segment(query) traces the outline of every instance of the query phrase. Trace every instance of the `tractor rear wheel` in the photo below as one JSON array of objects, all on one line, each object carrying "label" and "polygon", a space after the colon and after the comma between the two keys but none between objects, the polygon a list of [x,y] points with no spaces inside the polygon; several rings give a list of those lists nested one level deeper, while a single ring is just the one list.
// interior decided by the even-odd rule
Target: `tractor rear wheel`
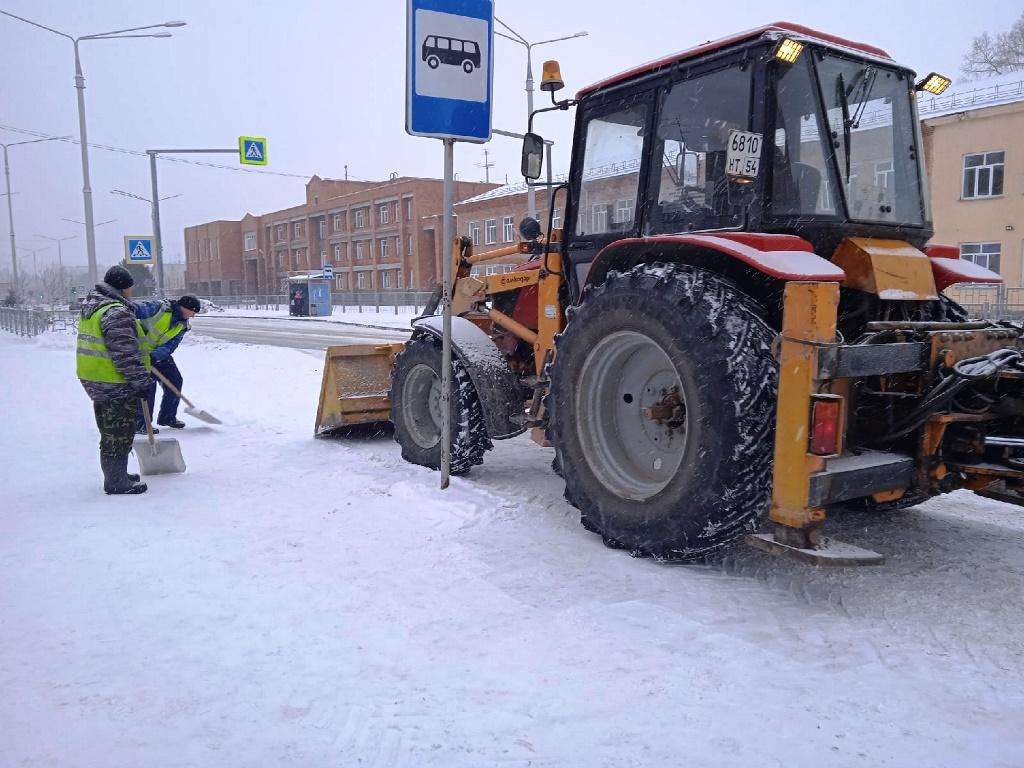
[{"label": "tractor rear wheel", "polygon": [[601,533],[609,544],[660,557],[692,557],[730,543],[767,510],[770,499],[777,370],[771,350],[773,336],[758,305],[730,282],[704,270],[682,265],[642,264],[625,273],[611,272],[602,284],[587,288],[557,343],[549,400],[549,432],[566,484],[566,498],[580,510],[584,527]]},{"label": "tractor rear wheel", "polygon": [[[391,420],[395,427],[395,439],[400,444],[403,458],[409,462],[437,470],[441,465],[441,343],[432,336],[419,336],[410,340],[396,358],[392,371],[391,393]],[[451,397],[451,474],[466,473],[473,466],[482,463],[484,453],[493,447],[487,433],[482,409],[476,391],[466,369],[454,355]]]}]

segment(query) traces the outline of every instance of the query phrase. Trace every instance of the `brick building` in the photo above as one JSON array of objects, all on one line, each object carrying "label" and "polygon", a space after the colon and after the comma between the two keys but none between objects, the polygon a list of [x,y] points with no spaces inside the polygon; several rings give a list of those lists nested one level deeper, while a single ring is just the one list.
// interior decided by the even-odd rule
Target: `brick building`
[{"label": "brick building", "polygon": [[[306,200],[297,206],[261,215],[247,214],[239,221],[217,221],[185,228],[186,278],[188,289],[203,295],[279,293],[283,281],[290,273],[320,269],[325,263],[334,266],[336,290],[430,289],[441,275],[441,231],[442,181],[435,179],[400,177],[380,182],[326,180],[314,175],[306,185]],[[463,200],[493,189],[495,184],[455,181],[455,200]]]}]

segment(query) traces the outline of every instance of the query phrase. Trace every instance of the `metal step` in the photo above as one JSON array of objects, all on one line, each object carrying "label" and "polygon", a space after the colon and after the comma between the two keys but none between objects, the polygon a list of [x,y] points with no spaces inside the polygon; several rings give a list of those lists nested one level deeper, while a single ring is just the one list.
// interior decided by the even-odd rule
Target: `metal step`
[{"label": "metal step", "polygon": [[810,507],[819,507],[898,488],[907,488],[912,484],[914,469],[914,459],[908,455],[877,451],[869,451],[856,455],[848,455],[827,459],[825,471],[810,475],[809,502]]}]

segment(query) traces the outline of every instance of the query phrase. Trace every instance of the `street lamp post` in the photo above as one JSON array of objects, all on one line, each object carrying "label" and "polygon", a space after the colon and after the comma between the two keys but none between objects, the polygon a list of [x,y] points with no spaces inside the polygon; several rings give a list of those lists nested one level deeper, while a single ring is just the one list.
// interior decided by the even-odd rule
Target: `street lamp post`
[{"label": "street lamp post", "polygon": [[[153,228],[153,234],[156,240],[156,251],[155,255],[158,295],[162,296],[164,291],[164,280],[162,239],[160,225],[159,202],[180,197],[181,194],[159,197],[156,169],[156,151],[149,151],[151,163],[151,184],[153,192],[153,198],[148,198],[119,189],[111,190],[111,193],[151,204],[151,213]],[[207,150],[215,152],[224,152],[227,150]]]},{"label": "street lamp post", "polygon": [[76,37],[11,13],[0,9],[0,14],[7,16],[60,36],[72,42],[74,50],[75,70],[75,86],[77,90],[77,101],[83,182],[83,198],[86,226],[86,238],[90,283],[98,283],[97,265],[95,248],[92,195],[90,180],[88,148],[85,111],[85,80],[81,65],[79,47],[80,42],[91,40],[139,38],[161,38],[172,37],[171,33],[165,32],[142,34],[130,34],[152,29],[180,27],[186,25],[185,21],[172,21],[152,25],[111,31]]},{"label": "street lamp post", "polygon": [[37,234],[36,237],[56,243],[58,251],[59,278],[60,284],[59,290],[63,292],[65,288],[64,275],[64,271],[62,257],[62,243],[71,240],[76,239],[77,235],[68,236],[62,238],[58,238],[46,235]]},{"label": "street lamp post", "polygon": [[19,275],[14,221],[13,217],[12,194],[10,176],[10,166],[8,154],[8,149],[11,147],[64,139],[69,137],[53,137],[1,144],[3,151],[5,175],[7,204],[8,208],[12,266],[13,288],[15,295],[17,295],[19,283]]},{"label": "street lamp post", "polygon": [[[569,35],[531,43],[524,37],[496,16],[495,21],[507,30],[510,35],[496,30],[495,35],[522,45],[526,48],[527,62],[525,88],[527,95],[527,117],[533,114],[533,104],[534,82],[532,68],[532,49],[542,45],[587,36],[588,32],[582,31]],[[537,217],[536,202],[536,193],[534,187],[529,186],[527,191],[528,205],[528,215],[533,218]]]}]

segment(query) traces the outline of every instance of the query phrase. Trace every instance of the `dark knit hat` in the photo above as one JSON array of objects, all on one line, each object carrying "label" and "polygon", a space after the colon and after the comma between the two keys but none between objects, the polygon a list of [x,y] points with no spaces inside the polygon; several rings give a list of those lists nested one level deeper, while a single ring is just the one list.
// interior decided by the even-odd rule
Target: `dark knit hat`
[{"label": "dark knit hat", "polygon": [[177,301],[178,305],[183,308],[197,313],[201,311],[201,303],[198,298],[189,294],[187,294],[180,297]]},{"label": "dark knit hat", "polygon": [[134,279],[127,269],[120,265],[116,265],[109,268],[104,276],[104,282],[119,291],[134,285]]}]

